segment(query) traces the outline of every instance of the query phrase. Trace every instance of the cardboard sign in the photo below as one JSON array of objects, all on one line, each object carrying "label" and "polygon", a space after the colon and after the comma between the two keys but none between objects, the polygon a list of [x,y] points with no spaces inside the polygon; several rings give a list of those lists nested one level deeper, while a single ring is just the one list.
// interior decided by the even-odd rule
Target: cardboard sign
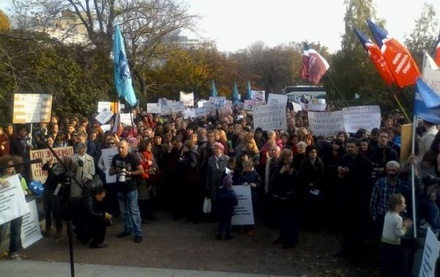
[{"label": "cardboard sign", "polygon": [[5,179],[9,185],[8,187],[4,187],[0,185],[0,225],[1,225],[14,219],[25,215],[29,213],[29,209],[26,203],[25,197],[18,174],[12,176]]},{"label": "cardboard sign", "polygon": [[[47,171],[42,170],[43,165],[52,158],[54,158],[52,152],[48,149],[40,149],[36,150],[30,150],[30,156],[31,160],[41,159],[43,161],[40,163],[31,164],[31,174],[32,180],[41,182],[44,184],[47,178]],[[73,156],[73,147],[69,146],[70,147],[63,147],[53,148],[54,152],[60,157],[67,156]]]},{"label": "cardboard sign", "polygon": [[52,106],[52,95],[48,94],[14,94],[14,99],[13,114],[12,123],[31,123],[50,122]]},{"label": "cardboard sign", "polygon": [[43,238],[40,227],[37,208],[36,200],[33,200],[29,202],[28,201],[27,205],[29,209],[29,213],[23,216],[22,228],[21,235],[22,247],[25,248],[33,244],[42,238]]},{"label": "cardboard sign", "polygon": [[238,205],[234,208],[235,214],[232,218],[231,225],[251,225],[255,224],[254,221],[252,202],[251,190],[250,186],[239,185],[232,187],[236,193],[238,201]]},{"label": "cardboard sign", "polygon": [[279,105],[267,105],[257,106],[253,107],[254,129],[258,127],[262,128],[264,130],[279,130],[287,128],[286,111],[286,107],[283,103]]}]

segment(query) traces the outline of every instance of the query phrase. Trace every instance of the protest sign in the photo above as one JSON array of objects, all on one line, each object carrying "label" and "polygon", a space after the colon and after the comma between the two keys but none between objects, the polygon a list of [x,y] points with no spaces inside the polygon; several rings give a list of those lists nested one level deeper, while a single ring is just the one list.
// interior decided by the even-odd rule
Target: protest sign
[{"label": "protest sign", "polygon": [[200,117],[207,116],[209,114],[208,110],[204,107],[200,107],[202,108],[198,108],[194,109],[195,117]]},{"label": "protest sign", "polygon": [[287,128],[286,117],[286,106],[282,104],[278,105],[270,105],[254,106],[253,109],[254,125],[254,129],[258,127],[262,128],[264,130],[278,130]]},{"label": "protest sign", "polygon": [[108,122],[112,117],[115,114],[110,110],[106,110],[108,109],[101,111],[95,118],[100,124],[104,124]]},{"label": "protest sign", "polygon": [[185,106],[183,101],[178,101],[169,103],[167,104],[170,106],[173,113],[184,112],[185,110]]},{"label": "protest sign", "polygon": [[252,89],[252,98],[255,102],[255,105],[262,105],[266,103],[265,98],[265,91],[253,91]]},{"label": "protest sign", "polygon": [[9,184],[6,188],[0,185],[0,225],[1,225],[14,219],[29,213],[29,209],[26,203],[24,194],[18,174],[12,176],[5,179]]},{"label": "protest sign", "polygon": [[334,135],[338,132],[344,130],[343,111],[327,112],[315,112],[309,111],[308,114],[309,127],[313,135],[319,136],[320,135],[325,137]]},{"label": "protest sign", "polygon": [[234,208],[235,214],[232,218],[231,225],[250,225],[255,224],[254,221],[252,202],[251,190],[249,185],[246,186],[242,185],[232,187],[236,193],[238,201],[238,205]]},{"label": "protest sign", "polygon": [[30,212],[23,216],[22,229],[21,234],[22,248],[26,248],[41,239],[42,237],[39,221],[36,201],[35,199],[27,203]]},{"label": "protest sign", "polygon": [[381,119],[380,108],[378,105],[371,105],[369,106],[356,106],[343,108],[343,113],[344,127],[346,132],[352,133],[356,133],[357,130],[362,128],[370,131],[374,128],[380,128],[380,123]]},{"label": "protest sign", "polygon": [[13,112],[12,123],[31,123],[50,122],[52,106],[52,95],[48,94],[14,94],[14,99]]},{"label": "protest sign", "polygon": [[267,105],[275,105],[282,104],[286,106],[287,105],[288,97],[287,95],[276,94],[270,93],[268,97]]},{"label": "protest sign", "polygon": [[184,101],[183,102],[185,106],[193,107],[194,105],[194,93],[187,93],[180,91],[180,101]]},{"label": "protest sign", "polygon": [[104,171],[106,179],[106,183],[116,183],[116,175],[109,176],[109,170],[111,165],[112,157],[118,153],[116,146],[111,148],[105,148],[101,150],[105,170]]},{"label": "protest sign", "polygon": [[[37,150],[31,150],[30,153],[31,160],[41,159],[42,161],[41,163],[37,163],[31,164],[31,174],[32,180],[41,182],[44,184],[47,178],[47,171],[42,170],[43,165],[52,158],[57,162],[51,151],[48,149],[39,149]],[[60,157],[67,156],[73,156],[73,147],[69,146],[70,147],[59,147],[51,149]]]},{"label": "protest sign", "polygon": [[158,103],[147,103],[147,112],[149,113],[156,114],[160,114],[161,112],[161,105]]},{"label": "protest sign", "polygon": [[440,248],[440,244],[437,238],[431,229],[428,227],[426,235],[424,248],[422,260],[420,268],[419,277],[428,277],[435,276],[436,264],[437,260],[439,256]]}]

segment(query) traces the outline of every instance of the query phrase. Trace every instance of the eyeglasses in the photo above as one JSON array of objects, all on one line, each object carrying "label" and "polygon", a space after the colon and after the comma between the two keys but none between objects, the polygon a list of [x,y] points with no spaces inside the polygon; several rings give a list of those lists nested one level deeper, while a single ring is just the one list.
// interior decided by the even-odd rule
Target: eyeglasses
[{"label": "eyeglasses", "polygon": [[116,143],[114,142],[108,142],[108,145],[114,145]]}]

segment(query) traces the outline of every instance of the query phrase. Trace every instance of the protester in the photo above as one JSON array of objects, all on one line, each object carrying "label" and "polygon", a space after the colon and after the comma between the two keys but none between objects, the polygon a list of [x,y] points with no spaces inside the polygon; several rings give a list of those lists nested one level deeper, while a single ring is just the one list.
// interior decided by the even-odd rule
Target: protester
[{"label": "protester", "polygon": [[217,202],[218,200],[218,209],[219,221],[217,231],[216,239],[220,241],[223,237],[227,240],[234,238],[231,234],[231,220],[234,213],[234,208],[238,203],[237,197],[235,192],[232,188],[232,175],[226,174],[222,182],[222,186],[219,188]]}]

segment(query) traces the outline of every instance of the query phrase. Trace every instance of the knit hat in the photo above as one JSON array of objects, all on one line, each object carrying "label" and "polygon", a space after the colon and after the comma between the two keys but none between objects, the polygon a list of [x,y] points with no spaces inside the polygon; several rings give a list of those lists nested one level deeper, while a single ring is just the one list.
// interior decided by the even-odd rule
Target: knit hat
[{"label": "knit hat", "polygon": [[213,148],[218,148],[223,151],[224,150],[224,146],[220,143],[217,142],[213,144]]},{"label": "knit hat", "polygon": [[232,183],[233,183],[232,179],[230,175],[226,175],[223,179],[222,187],[223,186],[225,188],[232,188]]}]

